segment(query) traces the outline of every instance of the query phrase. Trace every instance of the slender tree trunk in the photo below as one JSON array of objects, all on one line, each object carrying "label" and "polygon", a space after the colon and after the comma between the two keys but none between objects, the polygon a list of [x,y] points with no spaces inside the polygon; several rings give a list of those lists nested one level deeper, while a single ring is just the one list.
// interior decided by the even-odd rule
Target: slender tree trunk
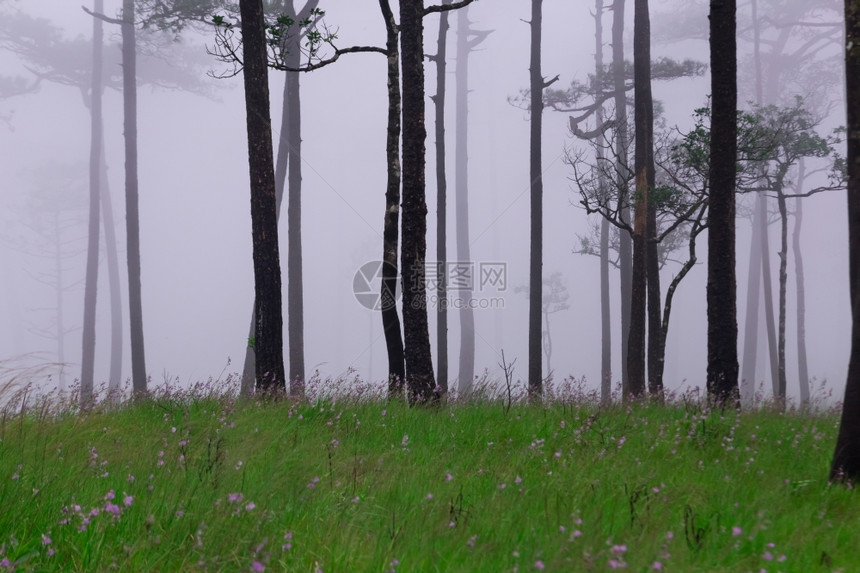
[{"label": "slender tree trunk", "polygon": [[[612,373],[611,368],[611,322],[609,280],[609,223],[605,218],[601,218],[600,239],[600,293],[601,315],[601,401],[605,404],[611,400]],[[603,24],[604,0],[596,0],[595,7],[595,78],[594,93],[601,89],[603,85],[604,64],[603,59]],[[596,111],[596,131],[602,132],[604,125],[604,111],[602,106]],[[600,165],[605,159],[604,149],[598,145],[597,152],[597,161]],[[606,194],[607,183],[601,180],[601,193]]]},{"label": "slender tree trunk", "polygon": [[[664,354],[661,349],[665,346],[662,337],[663,330],[662,326],[661,307],[662,296],[660,285],[660,272],[658,254],[658,245],[656,241],[657,226],[656,215],[656,205],[649,195],[646,252],[648,332],[647,362],[648,378],[648,391],[650,396],[658,398],[662,397],[663,391],[663,382],[662,378]],[[653,189],[653,182],[648,186]]]},{"label": "slender tree trunk", "polygon": [[64,289],[63,256],[62,249],[63,241],[59,210],[55,210],[54,213],[54,254],[56,281],[56,320],[57,342],[57,362],[59,369],[57,381],[58,385],[58,391],[61,395],[66,392],[65,367],[65,352]]},{"label": "slender tree trunk", "polygon": [[[796,308],[798,373],[801,404],[804,406],[808,405],[810,397],[810,385],[807,356],[805,322],[805,293],[803,260],[801,248],[801,234],[803,214],[803,200],[798,196],[795,200],[794,226],[792,237],[792,247],[795,264]],[[805,163],[802,157],[799,161],[796,193],[801,193],[804,187],[805,173]]]},{"label": "slender tree trunk", "polygon": [[839,431],[829,479],[853,483],[860,480],[860,0],[845,0],[845,20],[847,129],[846,133],[847,145],[849,240],[849,269],[851,306],[853,319],[851,352]]},{"label": "slender tree trunk", "polygon": [[742,372],[740,386],[742,407],[749,407],[753,405],[756,385],[756,364],[758,340],[758,331],[759,299],[761,287],[762,263],[762,244],[760,234],[762,230],[759,221],[761,214],[758,201],[756,201],[752,231],[748,272],[747,294],[745,320]]},{"label": "slender tree trunk", "polygon": [[277,213],[268,83],[267,53],[262,0],[240,0],[241,25],[244,59],[243,73],[245,92],[251,196],[251,208],[255,289],[255,312],[256,324],[254,341],[256,381],[258,389],[268,391],[283,388],[285,383],[283,352],[281,278],[279,258]]},{"label": "slender tree trunk", "polygon": [[776,399],[779,395],[779,371],[778,348],[774,313],[772,276],[771,272],[769,239],[767,198],[764,192],[758,192],[758,199],[762,215],[760,221],[761,229],[760,236],[762,248],[762,271],[766,326],[768,343],[773,395]]},{"label": "slender tree trunk", "polygon": [[400,64],[397,26],[388,0],[380,0],[380,7],[386,24],[387,36],[388,117],[386,150],[387,158],[387,172],[386,205],[383,233],[383,260],[381,290],[381,315],[388,357],[388,398],[402,397],[403,385],[405,378],[405,366],[404,347],[396,299],[396,285],[398,269],[398,254],[401,171],[400,160],[401,108],[400,75]]},{"label": "slender tree trunk", "polygon": [[[615,133],[616,166],[618,194],[618,208],[622,220],[630,223],[629,195],[627,191],[628,169],[628,148],[627,103],[625,81],[624,38],[624,22],[625,0],[614,0],[613,9],[612,40],[614,97],[616,126]],[[621,331],[621,370],[622,386],[627,389],[629,376],[628,371],[628,348],[630,331],[632,288],[632,238],[627,230],[619,230],[619,252]]]},{"label": "slender tree trunk", "polygon": [[[288,71],[286,79],[288,95],[289,116],[288,205],[287,213],[288,221],[287,302],[289,365],[289,394],[295,398],[302,398],[304,394],[305,371],[304,348],[303,277],[301,225],[301,184],[302,180],[301,135],[301,109],[299,73]],[[298,66],[300,53],[298,49],[293,49],[287,56],[288,60],[294,59],[294,63]],[[288,3],[290,10],[295,13],[291,2]]]},{"label": "slender tree trunk", "polygon": [[425,273],[426,247],[425,152],[425,120],[423,46],[423,0],[400,0],[400,32],[403,97],[402,103],[403,131],[403,216],[401,260],[404,298],[403,304],[406,374],[410,404],[439,399],[434,378],[429,338]]},{"label": "slender tree trunk", "polygon": [[[82,340],[82,366],[80,386],[80,402],[82,407],[89,407],[93,402],[95,344],[96,340],[95,329],[99,251],[100,187],[101,170],[100,165],[102,142],[102,109],[103,25],[101,19],[93,17],[93,67],[90,104],[91,126],[91,139],[89,165],[89,209],[88,242],[85,282],[84,310]],[[94,12],[100,15],[103,11],[103,0],[94,0]]]},{"label": "slender tree trunk", "polygon": [[136,55],[135,0],[123,0],[122,47],[125,154],[125,187],[129,303],[130,334],[133,391],[136,396],[147,392],[147,380],[145,359],[142,303],[138,181]]},{"label": "slender tree trunk", "polygon": [[541,69],[542,0],[532,0],[531,6],[530,91],[530,169],[531,193],[530,265],[528,352],[529,357],[528,376],[528,390],[531,401],[539,399],[542,393],[543,378],[542,371],[542,259],[543,252],[542,219],[543,190],[542,179],[541,143],[542,131],[543,92],[545,85]]},{"label": "slender tree trunk", "polygon": [[[761,204],[756,201],[752,231],[748,272],[747,294],[745,318],[743,358],[740,384],[741,402],[744,407],[752,406],[755,397],[759,307],[762,269],[761,217],[767,216],[761,212]],[[754,41],[753,39],[756,103],[761,106],[763,98],[763,78],[760,45],[760,21],[758,17],[757,0],[751,0]]]},{"label": "slender tree trunk", "polygon": [[109,394],[114,401],[119,401],[122,382],[123,332],[123,324],[119,261],[117,247],[116,229],[113,212],[111,191],[107,173],[107,167],[103,144],[102,146],[100,164],[101,173],[100,184],[100,196],[102,220],[104,229],[110,301],[111,331],[109,383]]},{"label": "slender tree trunk", "polygon": [[780,262],[778,280],[778,361],[778,402],[784,407],[786,399],[787,382],[786,373],[786,363],[785,352],[787,281],[788,237],[788,222],[787,203],[782,186],[780,181],[777,193],[777,202],[780,215],[780,249],[778,256]]},{"label": "slender tree trunk", "polygon": [[653,143],[653,105],[651,93],[650,68],[650,21],[648,0],[634,0],[634,89],[635,111],[635,172],[636,192],[634,222],[632,283],[631,300],[631,321],[628,342],[628,384],[625,390],[625,398],[642,395],[645,390],[645,346],[648,255],[647,251],[649,194],[654,182]]},{"label": "slender tree trunk", "polygon": [[[447,193],[445,139],[445,101],[447,62],[448,11],[442,11],[440,17],[436,56],[432,58],[436,64],[437,93],[432,98],[435,107],[436,165],[437,193],[437,255],[436,259],[437,273],[436,279],[437,297],[437,383],[443,396],[448,390],[448,338],[447,287]],[[443,5],[450,4],[451,0],[442,0]]]},{"label": "slender tree trunk", "polygon": [[709,187],[708,280],[707,284],[708,350],[707,385],[709,395],[721,405],[739,406],[737,343],[735,256],[735,200],[737,145],[737,93],[736,0],[710,0],[710,35],[712,112]]}]

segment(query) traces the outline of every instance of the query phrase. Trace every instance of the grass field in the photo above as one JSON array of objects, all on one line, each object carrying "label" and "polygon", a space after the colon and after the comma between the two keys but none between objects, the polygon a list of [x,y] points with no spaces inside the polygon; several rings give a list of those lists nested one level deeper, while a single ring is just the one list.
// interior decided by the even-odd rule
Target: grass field
[{"label": "grass field", "polygon": [[42,399],[22,408],[19,399],[0,418],[0,570],[35,571],[234,571],[360,572],[465,571],[742,571],[860,571],[860,499],[856,491],[826,481],[838,421],[833,411],[812,415],[763,409],[743,414],[710,412],[694,394],[673,398],[665,405],[601,406],[577,389],[558,389],[541,407],[495,399],[451,401],[441,408],[413,408],[385,401],[370,391],[336,399],[317,391],[304,403],[240,401],[228,390],[201,386],[186,392],[157,391],[152,398],[126,408],[99,406],[84,414]]}]

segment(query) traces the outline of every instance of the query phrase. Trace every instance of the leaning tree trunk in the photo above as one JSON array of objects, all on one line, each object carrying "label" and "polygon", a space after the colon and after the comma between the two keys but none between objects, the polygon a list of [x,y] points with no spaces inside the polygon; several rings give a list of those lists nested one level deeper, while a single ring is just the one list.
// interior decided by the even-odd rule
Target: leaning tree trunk
[{"label": "leaning tree trunk", "polygon": [[530,26],[531,30],[530,65],[530,191],[530,266],[528,348],[529,365],[528,370],[528,392],[531,400],[538,400],[542,393],[543,378],[542,373],[542,257],[543,253],[542,218],[543,191],[542,178],[541,143],[542,131],[543,91],[546,86],[541,69],[542,0],[532,0],[532,6]]},{"label": "leaning tree trunk", "polygon": [[860,226],[860,0],[845,0],[845,32],[846,58],[847,146],[849,241],[849,262],[850,298],[853,321],[851,352],[839,431],[830,473],[830,479],[854,483],[860,480],[860,297]]},{"label": "leaning tree trunk", "polygon": [[[611,400],[611,322],[609,280],[609,224],[607,218],[601,218],[600,237],[600,294],[601,316],[601,402],[605,404]],[[604,9],[603,0],[596,0],[595,9],[595,78],[593,91],[597,94],[603,85],[603,72],[604,74],[602,19]],[[599,106],[596,113],[596,130],[602,133],[605,121],[603,106]],[[604,147],[598,146],[597,151],[597,163],[601,165],[605,158]],[[605,194],[609,184],[601,179],[600,184],[601,194]]]},{"label": "leaning tree trunk", "polygon": [[[447,56],[448,12],[442,11],[440,17],[436,55],[432,58],[436,64],[437,94],[432,98],[435,107],[436,165],[437,193],[437,254],[436,258],[437,320],[437,383],[443,396],[448,390],[448,329],[447,298],[447,193],[445,139],[445,103]],[[442,0],[443,5],[450,4],[451,0]]]},{"label": "leaning tree trunk", "polygon": [[[795,200],[794,225],[792,236],[792,247],[795,264],[796,308],[797,346],[798,372],[801,406],[808,406],[810,397],[810,385],[807,356],[805,322],[805,293],[803,260],[801,248],[801,234],[803,213],[802,198],[798,196]],[[798,165],[798,173],[795,193],[799,194],[803,191],[805,176],[805,163],[802,157]]]},{"label": "leaning tree trunk", "polygon": [[[625,0],[615,0],[613,6],[612,43],[613,61],[612,65],[615,109],[615,144],[618,197],[618,208],[622,221],[630,223],[628,184],[628,141],[627,106],[624,49],[624,20]],[[621,312],[621,372],[622,386],[626,388],[628,383],[628,350],[631,316],[632,284],[632,237],[628,231],[619,229],[619,238],[620,308]]]},{"label": "leaning tree trunk", "polygon": [[651,93],[650,68],[650,21],[648,0],[636,0],[634,7],[634,73],[635,127],[635,170],[636,193],[634,222],[630,333],[628,339],[628,383],[624,390],[625,398],[642,395],[645,390],[645,339],[646,325],[648,208],[650,190],[653,186],[654,178],[653,147],[653,103]]},{"label": "leaning tree trunk", "polygon": [[125,157],[125,184],[129,312],[133,394],[138,395],[144,394],[147,390],[147,381],[145,360],[142,303],[139,213],[137,134],[136,42],[135,23],[135,0],[123,0],[122,43]]},{"label": "leaning tree trunk", "polygon": [[708,263],[707,297],[708,345],[707,388],[710,397],[723,406],[735,406],[739,404],[738,384],[735,255],[735,200],[737,145],[737,95],[736,0],[710,0],[710,45],[712,112],[711,141],[710,145]]},{"label": "leaning tree trunk", "polygon": [[396,285],[398,269],[398,254],[401,171],[400,161],[401,107],[400,76],[400,64],[397,26],[388,0],[380,0],[380,7],[386,24],[387,38],[388,115],[386,148],[387,168],[386,205],[383,232],[383,260],[381,286],[381,315],[388,357],[388,398],[401,397],[405,378],[405,366],[404,347],[396,299]]},{"label": "leaning tree trunk", "polygon": [[[90,104],[91,124],[91,139],[89,165],[89,209],[88,242],[85,282],[84,310],[82,340],[82,365],[80,385],[80,402],[82,407],[89,407],[93,402],[95,343],[95,323],[97,292],[99,245],[100,190],[102,143],[102,108],[103,24],[99,18],[93,17],[93,67]],[[103,0],[94,0],[94,12],[100,15],[103,11]]]},{"label": "leaning tree trunk", "polygon": [[435,400],[440,397],[435,384],[429,338],[425,273],[426,245],[425,148],[426,131],[424,121],[425,117],[423,47],[423,0],[400,0],[400,32],[403,97],[402,104],[403,135],[402,139],[403,175],[403,198],[402,245],[401,255],[403,290],[403,308],[406,372],[409,399],[412,404]]},{"label": "leaning tree trunk", "polygon": [[772,276],[770,262],[770,257],[767,198],[764,192],[758,192],[759,208],[762,214],[760,219],[761,231],[759,235],[762,247],[762,271],[766,326],[769,354],[769,360],[773,395],[775,399],[779,396],[779,371],[778,348],[774,314]]},{"label": "leaning tree trunk", "polygon": [[277,214],[268,85],[267,50],[262,0],[240,0],[240,7],[244,60],[243,75],[245,90],[246,116],[251,194],[251,208],[255,294],[255,312],[256,324],[254,341],[256,382],[259,390],[268,391],[284,388],[285,378],[283,350],[281,279],[279,256]]}]

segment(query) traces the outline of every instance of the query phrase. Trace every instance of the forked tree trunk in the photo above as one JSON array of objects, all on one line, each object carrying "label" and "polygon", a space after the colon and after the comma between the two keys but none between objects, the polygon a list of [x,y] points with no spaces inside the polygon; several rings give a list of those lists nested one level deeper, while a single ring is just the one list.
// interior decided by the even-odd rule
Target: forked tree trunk
[{"label": "forked tree trunk", "polygon": [[[96,339],[95,330],[99,249],[100,190],[102,143],[102,108],[103,24],[99,18],[93,17],[93,66],[90,103],[91,125],[91,139],[89,165],[89,213],[87,258],[85,280],[84,310],[82,338],[82,365],[80,385],[80,402],[82,407],[89,407],[93,402],[95,343]],[[94,0],[94,13],[103,14],[103,0]]]},{"label": "forked tree trunk", "polygon": [[400,158],[401,114],[400,64],[397,26],[388,0],[380,0],[380,8],[386,24],[387,40],[388,116],[386,149],[387,165],[386,207],[384,216],[383,239],[383,259],[381,289],[381,315],[388,357],[388,398],[401,397],[405,378],[405,361],[400,319],[398,314],[396,298],[398,266],[398,254],[401,171]]},{"label": "forked tree trunk", "polygon": [[401,259],[403,287],[403,308],[406,372],[409,399],[412,404],[437,400],[439,396],[435,383],[429,337],[425,273],[426,246],[425,151],[425,104],[423,50],[423,0],[400,0],[400,31],[403,98],[402,102],[403,132],[403,207]]},{"label": "forked tree trunk", "polygon": [[276,199],[268,83],[267,53],[262,0],[241,0],[240,5],[244,60],[243,75],[245,90],[246,114],[251,194],[251,208],[255,294],[255,314],[256,324],[254,340],[255,356],[255,377],[258,389],[268,391],[283,388],[285,383],[283,355],[282,307]]},{"label": "forked tree trunk", "polygon": [[125,183],[129,313],[133,393],[137,396],[147,392],[147,380],[145,360],[142,302],[139,211],[137,136],[137,110],[135,4],[135,0],[123,0],[122,46],[125,156]]},{"label": "forked tree trunk", "polygon": [[846,89],[847,115],[847,154],[848,188],[850,300],[853,320],[851,352],[839,431],[830,472],[830,479],[855,483],[860,479],[860,0],[845,0]]},{"label": "forked tree trunk", "polygon": [[[614,97],[616,126],[615,131],[616,166],[618,194],[618,207],[622,221],[630,223],[629,195],[627,191],[628,169],[628,150],[627,105],[625,78],[624,39],[624,22],[625,0],[615,0],[613,6],[612,40]],[[621,373],[622,385],[625,389],[628,384],[628,350],[630,327],[632,291],[632,238],[627,230],[619,230],[619,253],[621,332]]]},{"label": "forked tree trunk", "polygon": [[712,110],[712,129],[710,149],[709,198],[708,269],[707,294],[708,348],[707,386],[709,396],[723,406],[739,406],[738,380],[735,259],[735,199],[737,144],[737,93],[736,0],[710,0],[710,47]]},{"label": "forked tree trunk", "polygon": [[[445,107],[447,60],[448,11],[442,11],[440,17],[436,55],[432,58],[436,64],[437,93],[432,98],[435,109],[435,135],[437,194],[437,238],[436,275],[437,303],[436,311],[437,319],[437,383],[443,396],[448,390],[448,323],[447,300],[447,192],[445,138]],[[443,5],[450,4],[451,0],[442,0]]]}]

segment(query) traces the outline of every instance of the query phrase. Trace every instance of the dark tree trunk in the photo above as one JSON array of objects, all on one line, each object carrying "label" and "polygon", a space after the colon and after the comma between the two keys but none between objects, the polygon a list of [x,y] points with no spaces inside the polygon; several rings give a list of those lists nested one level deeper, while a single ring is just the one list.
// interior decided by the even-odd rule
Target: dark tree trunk
[{"label": "dark tree trunk", "polygon": [[403,122],[403,209],[401,258],[403,287],[403,305],[406,375],[410,403],[433,401],[439,398],[434,378],[429,338],[425,273],[426,245],[425,154],[425,105],[423,51],[423,0],[401,0],[400,7],[402,84],[403,88],[402,112]]},{"label": "dark tree trunk", "polygon": [[[609,402],[611,398],[612,373],[611,368],[611,322],[609,280],[609,224],[607,219],[602,218],[600,232],[600,288],[601,320],[601,400],[604,404]],[[603,24],[604,0],[596,0],[595,9],[595,94],[603,84]],[[604,127],[604,111],[602,106],[596,111],[596,131],[601,132]],[[599,164],[606,160],[603,148],[598,145],[597,152],[597,160]],[[601,181],[601,190],[604,194],[609,183]]]},{"label": "dark tree trunk", "polygon": [[542,132],[543,91],[546,86],[541,70],[542,0],[532,0],[531,26],[530,68],[530,179],[531,183],[530,220],[530,264],[528,354],[529,358],[528,375],[528,391],[531,400],[540,399],[543,384],[542,369],[542,257],[543,253],[542,218],[543,189],[542,180],[541,142]]},{"label": "dark tree trunk", "polygon": [[135,18],[135,0],[123,0],[122,45],[125,156],[125,188],[128,274],[130,334],[133,394],[139,395],[147,392],[147,380],[145,360],[141,282],[138,174],[137,129],[136,45]]},{"label": "dark tree trunk", "polygon": [[[662,378],[664,357],[663,325],[661,314],[661,307],[662,297],[660,285],[660,272],[658,255],[656,209],[656,203],[652,200],[649,193],[646,255],[648,323],[648,340],[647,355],[648,391],[650,396],[660,398],[663,393],[663,382]],[[649,184],[649,189],[653,188],[653,179]],[[653,173],[653,153],[651,170]]]},{"label": "dark tree trunk", "polygon": [[786,398],[787,383],[785,350],[787,282],[788,238],[788,224],[787,201],[784,193],[782,180],[777,191],[777,201],[780,218],[780,250],[778,254],[779,261],[778,292],[778,402],[784,406]]},{"label": "dark tree trunk", "polygon": [[100,193],[102,221],[104,228],[110,302],[111,337],[110,350],[109,394],[113,400],[119,401],[122,383],[123,327],[120,275],[117,247],[116,230],[113,213],[112,200],[103,145],[102,146],[100,165],[101,173],[100,184]]},{"label": "dark tree trunk", "polygon": [[403,384],[405,380],[405,366],[404,347],[396,299],[396,287],[398,268],[398,254],[401,170],[400,162],[401,106],[400,77],[400,64],[397,26],[388,0],[380,0],[380,7],[386,24],[387,38],[388,115],[386,148],[387,170],[386,204],[383,233],[383,260],[381,290],[381,315],[388,357],[388,398],[402,397]]},{"label": "dark tree trunk", "polygon": [[[90,103],[91,125],[91,139],[89,165],[89,209],[88,242],[85,282],[84,310],[82,340],[82,365],[80,387],[80,402],[82,407],[89,407],[93,402],[95,343],[95,322],[97,291],[99,248],[100,189],[102,144],[102,107],[103,25],[101,20],[93,17],[93,66]],[[103,0],[94,0],[94,12],[100,15],[103,11]]]},{"label": "dark tree trunk", "polygon": [[848,200],[849,232],[849,267],[851,306],[853,319],[851,352],[839,431],[829,479],[856,482],[860,477],[860,297],[860,227],[860,0],[846,0],[845,4],[847,136]]},{"label": "dark tree trunk", "polygon": [[259,390],[267,391],[283,389],[285,382],[283,351],[281,280],[278,241],[277,213],[268,83],[267,53],[262,0],[240,0],[240,6],[244,61],[243,75],[244,79],[250,179],[253,251],[255,282],[255,314],[256,324],[254,341],[256,382]]},{"label": "dark tree trunk", "polygon": [[712,110],[712,133],[711,137],[709,187],[708,279],[707,283],[708,351],[707,383],[708,393],[720,404],[733,406],[738,404],[738,377],[735,260],[735,199],[737,144],[737,103],[736,0],[710,0],[710,45]]},{"label": "dark tree trunk", "polygon": [[765,192],[759,192],[758,196],[759,206],[762,216],[759,222],[761,227],[759,235],[761,242],[762,260],[762,271],[766,326],[769,354],[769,360],[773,395],[775,399],[779,394],[779,378],[778,373],[779,369],[778,348],[774,313],[772,276],[770,262],[770,257],[767,198]]},{"label": "dark tree trunk", "polygon": [[[802,199],[798,196],[795,200],[794,226],[792,237],[792,247],[795,264],[796,310],[798,375],[801,404],[804,406],[808,405],[810,397],[810,383],[808,369],[807,352],[805,334],[805,293],[803,260],[801,248],[801,234],[803,214]],[[799,161],[796,193],[802,193],[804,187],[805,173],[805,163],[802,157]]]},{"label": "dark tree trunk", "polygon": [[[621,220],[630,223],[629,197],[627,191],[628,157],[627,104],[625,80],[624,39],[624,20],[625,0],[615,0],[613,6],[612,44],[615,115],[616,124],[615,131],[616,165],[618,193],[618,204]],[[622,384],[625,389],[628,383],[628,349],[630,329],[632,289],[632,239],[628,231],[619,229],[619,257],[621,316],[621,374]]]},{"label": "dark tree trunk", "polygon": [[[437,254],[436,258],[437,274],[436,278],[437,298],[437,382],[443,396],[448,390],[448,325],[447,302],[447,195],[445,139],[445,102],[447,57],[448,11],[442,11],[440,17],[436,56],[432,58],[436,64],[437,94],[432,98],[435,107],[436,165],[437,193]],[[451,0],[442,0],[443,5],[450,4]]]},{"label": "dark tree trunk", "polygon": [[628,341],[628,384],[624,391],[625,397],[642,395],[645,390],[645,347],[648,256],[647,250],[649,195],[654,183],[653,142],[653,106],[650,75],[650,21],[648,0],[634,0],[634,90],[635,124],[635,150],[634,165],[636,188],[633,247],[633,259],[631,301],[631,320]]}]

